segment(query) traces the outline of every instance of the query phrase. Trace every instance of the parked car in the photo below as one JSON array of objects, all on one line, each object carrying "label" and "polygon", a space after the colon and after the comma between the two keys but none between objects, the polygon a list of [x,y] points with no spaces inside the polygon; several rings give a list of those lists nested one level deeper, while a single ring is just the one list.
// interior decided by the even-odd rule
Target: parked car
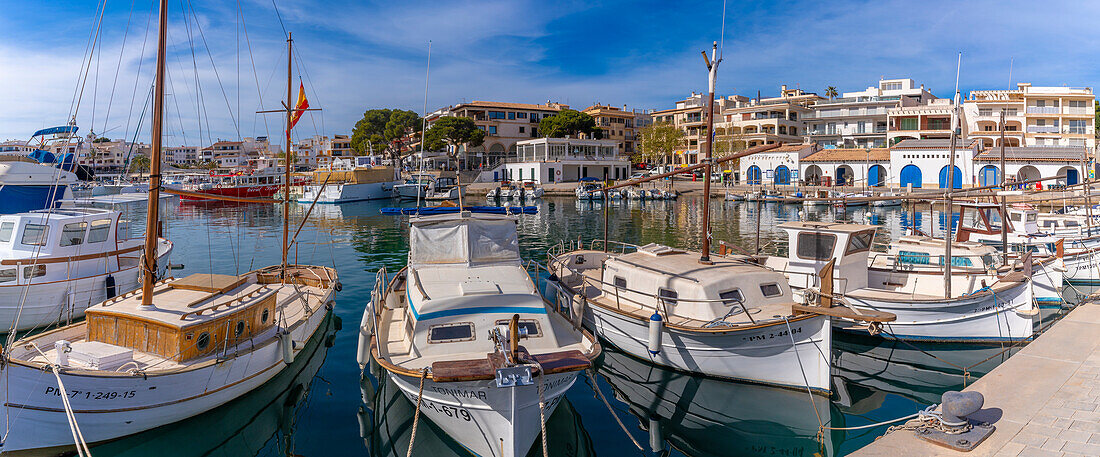
[{"label": "parked car", "polygon": [[647,174],[640,172],[636,172],[629,177],[630,180],[639,179],[648,176]]}]

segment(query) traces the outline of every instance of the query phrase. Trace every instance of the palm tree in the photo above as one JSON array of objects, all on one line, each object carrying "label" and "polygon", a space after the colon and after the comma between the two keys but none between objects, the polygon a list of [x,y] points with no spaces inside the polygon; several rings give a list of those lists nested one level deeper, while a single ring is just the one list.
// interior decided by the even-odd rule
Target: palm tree
[{"label": "palm tree", "polygon": [[828,86],[825,91],[825,95],[829,97],[830,100],[832,100],[839,95],[835,86]]},{"label": "palm tree", "polygon": [[129,170],[132,173],[136,171],[139,173],[139,179],[143,176],[144,172],[149,171],[151,163],[150,157],[140,155],[133,158],[130,165]]}]

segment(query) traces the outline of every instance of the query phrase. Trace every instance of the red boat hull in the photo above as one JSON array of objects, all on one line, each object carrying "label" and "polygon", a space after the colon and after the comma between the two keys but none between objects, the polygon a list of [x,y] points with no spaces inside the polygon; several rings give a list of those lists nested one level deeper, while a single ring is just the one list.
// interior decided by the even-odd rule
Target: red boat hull
[{"label": "red boat hull", "polygon": [[[279,185],[272,184],[268,185],[243,186],[231,187],[220,187],[202,190],[198,190],[193,192],[221,196],[256,198],[270,198],[281,189]],[[181,201],[209,201],[209,199],[189,196],[181,196]]]}]

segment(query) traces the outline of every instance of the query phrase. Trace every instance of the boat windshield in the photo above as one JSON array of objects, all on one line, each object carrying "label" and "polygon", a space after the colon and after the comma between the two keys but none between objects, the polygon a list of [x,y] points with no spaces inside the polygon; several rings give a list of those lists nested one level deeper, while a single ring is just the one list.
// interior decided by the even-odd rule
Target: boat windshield
[{"label": "boat windshield", "polygon": [[520,261],[515,221],[506,218],[494,219],[462,218],[464,219],[447,219],[413,223],[410,232],[410,263],[413,267],[430,265],[513,262]]}]

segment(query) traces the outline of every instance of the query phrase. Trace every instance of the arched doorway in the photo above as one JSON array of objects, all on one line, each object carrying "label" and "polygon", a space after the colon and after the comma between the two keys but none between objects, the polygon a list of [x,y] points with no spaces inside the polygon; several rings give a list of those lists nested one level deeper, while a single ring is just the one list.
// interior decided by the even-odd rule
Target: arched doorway
[{"label": "arched doorway", "polygon": [[774,185],[789,185],[791,177],[790,169],[784,165],[780,165],[780,166],[776,168],[774,178]]},{"label": "arched doorway", "polygon": [[902,187],[922,188],[922,174],[920,168],[915,165],[911,164],[904,167],[901,171],[899,176],[900,178],[899,182]]},{"label": "arched doorway", "polygon": [[[962,174],[960,168],[955,165],[952,180],[952,188],[957,189],[962,189]],[[948,172],[948,166],[944,166],[940,171],[939,178],[939,188],[947,188]]]},{"label": "arched doorway", "polygon": [[1078,183],[1078,171],[1073,167],[1067,166],[1060,169],[1057,174],[1059,176],[1066,176],[1058,180],[1058,184],[1069,185],[1073,185]]},{"label": "arched doorway", "polygon": [[1016,180],[1019,181],[1027,181],[1036,180],[1041,177],[1039,170],[1035,167],[1030,165],[1025,166],[1020,168],[1017,173]]},{"label": "arched doorway", "polygon": [[979,172],[979,182],[980,186],[996,186],[1000,184],[1001,178],[1000,173],[996,165],[985,165]]},{"label": "arched doorway", "polygon": [[750,185],[757,185],[761,184],[761,169],[755,165],[751,165],[747,170],[747,180]]},{"label": "arched doorway", "polygon": [[876,164],[870,167],[868,171],[868,185],[876,187],[884,186],[887,180],[886,169],[881,165]]},{"label": "arched doorway", "polygon": [[855,175],[851,167],[847,165],[841,165],[836,168],[836,185],[853,185]]},{"label": "arched doorway", "polygon": [[806,168],[804,175],[804,182],[809,185],[820,185],[821,177],[823,175],[822,171],[820,167],[816,165],[811,165]]}]

